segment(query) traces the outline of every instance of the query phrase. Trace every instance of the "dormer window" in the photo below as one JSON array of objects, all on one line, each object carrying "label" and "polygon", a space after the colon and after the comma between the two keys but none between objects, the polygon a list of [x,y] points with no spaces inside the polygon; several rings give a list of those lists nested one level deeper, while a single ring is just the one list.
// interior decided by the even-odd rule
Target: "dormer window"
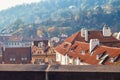
[{"label": "dormer window", "polygon": [[109,56],[105,55],[99,63],[99,64],[103,64],[108,60]]},{"label": "dormer window", "polygon": [[80,52],[80,54],[85,55],[86,51],[84,50]]},{"label": "dormer window", "polygon": [[94,53],[94,51],[92,51],[91,54],[92,56]]},{"label": "dormer window", "polygon": [[117,56],[112,58],[110,58],[110,62],[115,62],[119,60],[120,59],[120,55]]},{"label": "dormer window", "polygon": [[105,54],[105,52],[102,53],[97,55],[96,56],[97,61],[98,60],[102,58]]},{"label": "dormer window", "polygon": [[74,51],[77,47],[78,46],[73,46],[75,47],[71,48],[71,51]]},{"label": "dormer window", "polygon": [[103,59],[104,59],[108,57],[108,54],[106,54],[102,57],[100,58]]},{"label": "dormer window", "polygon": [[64,48],[67,48],[68,44],[66,44],[65,43]]}]

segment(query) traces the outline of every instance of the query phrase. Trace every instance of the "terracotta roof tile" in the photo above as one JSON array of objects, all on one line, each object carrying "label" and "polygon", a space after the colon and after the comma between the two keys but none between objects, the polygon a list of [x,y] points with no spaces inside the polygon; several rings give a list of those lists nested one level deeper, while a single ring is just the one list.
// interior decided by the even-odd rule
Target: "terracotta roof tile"
[{"label": "terracotta roof tile", "polygon": [[[92,31],[88,31],[88,41],[89,43],[90,39],[99,39],[99,41],[103,43],[104,42],[120,42],[120,41],[115,38],[112,36],[108,37],[104,37],[102,34],[102,31],[94,30]],[[82,37],[81,36],[81,32],[77,32],[71,36],[64,41],[69,42],[71,42],[69,43],[76,41],[86,42],[84,41],[86,40]]]},{"label": "terracotta roof tile", "polygon": [[[105,54],[106,56],[106,53],[109,57],[108,61],[107,59],[106,62],[103,64],[110,64],[108,65],[115,64],[110,62],[110,58],[114,58],[120,55],[120,48],[111,47],[110,45],[110,47],[104,46],[102,46],[106,44],[103,43],[110,43],[110,44],[114,42],[116,42],[116,44],[117,46],[119,42],[120,44],[120,41],[116,39],[112,36],[108,37],[104,37],[102,34],[102,31],[94,30],[92,31],[88,31],[89,35],[88,36],[88,41],[89,43],[90,39],[99,39],[100,43],[102,43],[102,45],[101,44],[94,49],[93,51],[93,55],[91,55],[91,53],[89,51],[89,44],[84,41],[86,40],[82,37],[81,36],[81,32],[77,32],[68,38],[61,44],[54,49],[61,54],[66,55],[64,54],[68,54],[68,56],[69,56],[76,59],[77,58],[81,58],[79,59],[86,63],[96,65],[101,61],[101,59],[97,60],[97,55],[101,54]],[[65,48],[66,43],[67,45]],[[83,52],[84,54],[81,53]],[[68,43],[70,44],[67,44]]]},{"label": "terracotta roof tile", "polygon": [[[79,59],[86,63],[94,65],[98,65],[98,64],[101,60],[102,59],[97,60],[97,55],[102,54],[103,53],[108,54],[109,58],[113,58],[118,56],[119,54],[120,56],[120,48],[116,48],[103,46],[101,45],[94,49],[93,55],[90,54],[89,49],[89,44],[84,42],[80,42],[76,41],[72,46],[69,46],[69,49],[64,49],[63,46],[64,43],[63,43],[59,46],[56,48],[56,52],[57,51],[62,54],[64,54],[62,55],[69,54],[67,55],[75,59],[77,58],[81,58]],[[105,63],[105,64],[109,64],[110,65],[114,63],[110,63],[110,60],[109,60],[108,59]],[[85,51],[85,54],[84,55],[79,52],[84,51]],[[74,51],[72,48],[74,48],[75,47]]]},{"label": "terracotta roof tile", "polygon": [[69,50],[71,46],[71,45],[66,43],[62,43],[62,44],[56,47],[55,50],[58,52],[63,54],[64,56],[68,50],[69,52]]}]

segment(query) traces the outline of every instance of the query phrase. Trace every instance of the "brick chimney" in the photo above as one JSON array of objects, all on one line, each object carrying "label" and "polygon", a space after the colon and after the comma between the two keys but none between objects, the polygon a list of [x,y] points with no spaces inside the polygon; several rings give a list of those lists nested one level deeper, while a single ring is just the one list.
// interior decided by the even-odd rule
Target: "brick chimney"
[{"label": "brick chimney", "polygon": [[89,44],[90,50],[89,48],[90,52],[92,52],[94,48],[98,45],[99,45],[99,40],[97,39],[91,39],[90,42],[90,46]]}]

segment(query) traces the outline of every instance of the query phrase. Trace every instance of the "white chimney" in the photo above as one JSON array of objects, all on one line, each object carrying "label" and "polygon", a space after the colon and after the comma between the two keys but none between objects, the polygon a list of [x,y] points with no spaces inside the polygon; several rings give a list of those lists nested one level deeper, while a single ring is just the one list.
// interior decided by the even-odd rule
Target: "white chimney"
[{"label": "white chimney", "polygon": [[102,33],[103,31],[103,36],[106,37],[110,37],[112,34],[110,27],[108,27],[104,26],[103,29]]},{"label": "white chimney", "polygon": [[118,33],[116,38],[119,40],[120,40],[120,32]]},{"label": "white chimney", "polygon": [[91,39],[90,42],[90,46],[89,44],[90,50],[90,52],[92,52],[94,48],[98,45],[99,45],[99,40],[97,39]]},{"label": "white chimney", "polygon": [[85,41],[88,41],[88,30],[86,28],[85,33]]},{"label": "white chimney", "polygon": [[81,30],[81,37],[85,37],[85,30],[87,29],[83,28]]}]

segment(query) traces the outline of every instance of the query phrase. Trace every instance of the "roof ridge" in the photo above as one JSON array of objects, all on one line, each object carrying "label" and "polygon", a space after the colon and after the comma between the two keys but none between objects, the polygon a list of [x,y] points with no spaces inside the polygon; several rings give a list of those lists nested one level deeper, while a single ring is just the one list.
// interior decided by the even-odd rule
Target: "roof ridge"
[{"label": "roof ridge", "polygon": [[108,48],[113,49],[120,49],[120,48],[116,47],[112,47],[101,45],[100,47]]}]

